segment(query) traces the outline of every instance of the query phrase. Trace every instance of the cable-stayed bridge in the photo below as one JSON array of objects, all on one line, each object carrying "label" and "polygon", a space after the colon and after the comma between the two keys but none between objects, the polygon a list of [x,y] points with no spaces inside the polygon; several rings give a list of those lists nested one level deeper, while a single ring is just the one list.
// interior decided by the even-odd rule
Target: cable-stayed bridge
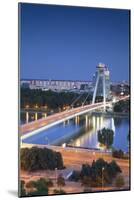
[{"label": "cable-stayed bridge", "polygon": [[[91,112],[95,110],[102,109],[102,107],[105,113],[106,107],[110,107],[115,103],[120,100],[125,100],[129,98],[129,96],[125,96],[117,99],[113,101],[106,101],[107,99],[107,94],[108,94],[110,90],[109,86],[109,72],[107,67],[105,64],[99,63],[97,67],[96,79],[95,82],[93,95],[92,99],[92,103],[88,105],[85,105],[86,102],[90,94],[90,92],[88,93],[81,106],[74,108],[75,103],[81,98],[83,94],[81,94],[74,100],[70,106],[71,108],[59,113],[54,114],[44,118],[22,125],[21,124],[20,130],[21,138],[22,140],[33,135],[38,133],[53,126],[66,121],[73,118],[76,118],[77,121],[77,117],[86,113]],[[103,97],[103,102],[97,103],[95,102],[97,94],[97,90],[98,92],[101,88],[101,93]]]},{"label": "cable-stayed bridge", "polygon": [[79,116],[95,110],[102,109],[105,107],[111,107],[113,103],[117,103],[116,102],[121,100],[125,100],[129,98],[129,96],[124,96],[126,97],[122,97],[117,100],[113,101],[115,102],[109,101],[110,102],[105,102],[105,104],[104,106],[104,102],[96,103],[83,106],[85,105],[83,105],[79,107],[66,110],[62,112],[51,115],[45,118],[42,118],[32,122],[20,126],[20,130],[21,138],[22,140],[27,138],[42,131],[54,126],[55,125],[59,124],[68,120],[74,118],[77,120],[77,116],[78,118]]}]

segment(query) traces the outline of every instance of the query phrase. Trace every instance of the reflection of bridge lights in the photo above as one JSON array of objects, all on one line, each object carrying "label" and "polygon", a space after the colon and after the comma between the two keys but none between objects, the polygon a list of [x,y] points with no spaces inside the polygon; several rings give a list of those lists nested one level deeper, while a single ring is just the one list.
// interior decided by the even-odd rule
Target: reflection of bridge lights
[{"label": "reflection of bridge lights", "polygon": [[103,125],[103,120],[104,120],[102,116],[100,118],[100,126],[102,129]]},{"label": "reflection of bridge lights", "polygon": [[97,117],[97,125],[96,129],[99,130],[100,126],[99,128],[99,117]]},{"label": "reflection of bridge lights", "polygon": [[75,119],[75,123],[76,125],[79,124],[79,116],[76,116]]},{"label": "reflection of bridge lights", "polygon": [[93,121],[93,128],[95,131],[96,127],[95,125],[96,125],[95,121],[95,117],[94,115],[92,119]]},{"label": "reflection of bridge lights", "polygon": [[90,127],[90,123],[91,123],[89,118],[88,123]]},{"label": "reflection of bridge lights", "polygon": [[88,126],[88,116],[86,114],[85,119],[86,117],[85,123],[86,129]]},{"label": "reflection of bridge lights", "polygon": [[69,118],[67,121],[67,124],[69,124]]},{"label": "reflection of bridge lights", "polygon": [[66,124],[66,121],[63,121],[63,126],[67,125]]},{"label": "reflection of bridge lights", "polygon": [[115,128],[114,119],[112,117],[111,122],[111,128],[115,133]]}]

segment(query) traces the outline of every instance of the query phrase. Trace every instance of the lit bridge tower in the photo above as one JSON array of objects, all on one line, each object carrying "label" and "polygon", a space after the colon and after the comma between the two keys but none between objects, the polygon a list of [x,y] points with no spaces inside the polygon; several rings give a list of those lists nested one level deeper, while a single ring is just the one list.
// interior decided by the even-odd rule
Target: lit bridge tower
[{"label": "lit bridge tower", "polygon": [[97,67],[97,72],[96,70],[95,78],[93,82],[94,82],[94,91],[93,93],[92,104],[96,103],[95,102],[96,96],[103,96],[104,110],[105,112],[106,106],[106,99],[109,98],[110,92],[110,84],[109,71],[106,65],[101,63],[99,63]]}]

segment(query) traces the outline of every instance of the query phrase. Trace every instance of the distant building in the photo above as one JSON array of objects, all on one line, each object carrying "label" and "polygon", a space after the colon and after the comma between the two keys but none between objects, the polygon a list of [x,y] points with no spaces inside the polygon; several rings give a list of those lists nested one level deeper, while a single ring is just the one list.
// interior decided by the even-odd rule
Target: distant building
[{"label": "distant building", "polygon": [[27,85],[30,89],[34,89],[49,90],[57,91],[68,90],[82,90],[87,89],[91,87],[92,83],[91,81],[83,81],[77,80],[79,81],[65,80],[51,80],[47,79],[43,80],[36,79],[36,80],[31,79],[33,80],[28,79],[25,79],[21,80],[21,87],[25,87]]},{"label": "distant building", "polygon": [[22,82],[21,85],[21,87],[25,88],[29,88],[29,83],[25,82]]},{"label": "distant building", "polygon": [[106,98],[109,99],[110,97],[110,73],[107,66],[101,63],[99,63],[97,67],[97,69],[93,77],[93,88],[95,88],[95,86],[98,75],[99,73],[99,80],[97,90],[96,96],[103,96],[103,78],[105,75],[105,88]]},{"label": "distant building", "polygon": [[126,82],[123,82],[119,83],[112,83],[110,87],[111,91],[113,95],[126,95],[130,94],[130,87],[128,83]]}]

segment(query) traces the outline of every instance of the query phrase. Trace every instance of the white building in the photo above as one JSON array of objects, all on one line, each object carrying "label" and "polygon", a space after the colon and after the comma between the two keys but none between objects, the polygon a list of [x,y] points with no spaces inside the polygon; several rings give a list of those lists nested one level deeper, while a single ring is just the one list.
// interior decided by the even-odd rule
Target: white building
[{"label": "white building", "polygon": [[84,87],[81,86],[87,85],[86,86],[88,85],[90,87],[92,83],[89,81],[81,81],[77,80],[79,81],[65,80],[50,80],[46,79],[44,80],[40,80],[36,79],[38,80],[23,79],[22,81],[21,79],[21,86],[23,87],[27,86],[31,89],[35,89],[50,90],[56,91],[67,90],[72,90],[77,89],[79,90]]}]

